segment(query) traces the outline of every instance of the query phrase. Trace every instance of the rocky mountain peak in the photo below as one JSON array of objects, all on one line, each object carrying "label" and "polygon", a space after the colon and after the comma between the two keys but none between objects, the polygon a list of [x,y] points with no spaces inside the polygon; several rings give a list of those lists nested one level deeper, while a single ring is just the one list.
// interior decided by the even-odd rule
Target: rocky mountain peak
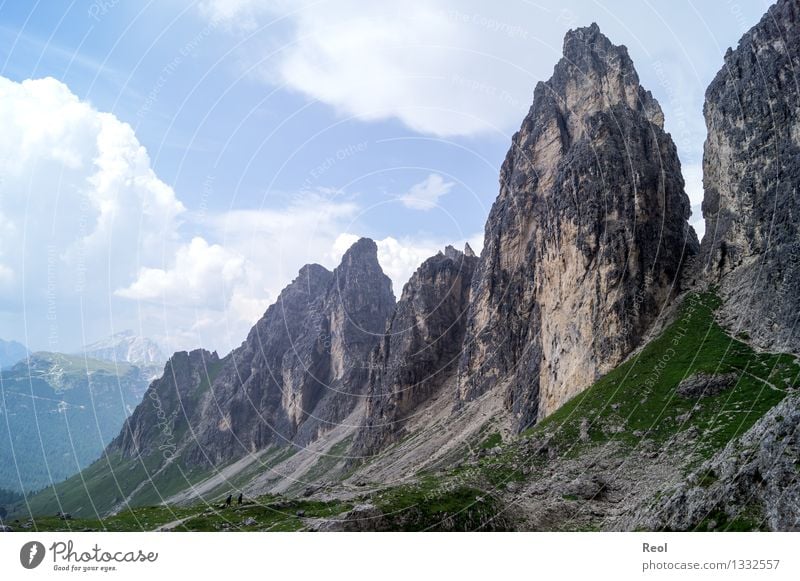
[{"label": "rocky mountain peak", "polygon": [[157,343],[151,339],[138,334],[132,330],[124,330],[114,334],[107,338],[90,344],[83,347],[80,353],[88,357],[113,362],[124,362],[147,367],[160,367],[167,358]]},{"label": "rocky mountain peak", "polygon": [[[360,239],[345,253],[339,266],[332,272],[317,264],[305,265],[258,321],[242,345],[224,359],[204,351],[175,353],[166,366],[164,376],[152,384],[146,397],[126,426],[118,446],[129,454],[149,453],[163,445],[160,433],[152,427],[165,423],[162,416],[168,417],[168,433],[192,435],[189,440],[172,442],[187,465],[213,465],[239,458],[272,445],[284,445],[290,442],[306,445],[341,422],[362,403],[368,380],[364,363],[380,339],[395,303],[390,280],[382,271],[377,260],[377,247],[371,239]],[[184,430],[186,421],[193,429]]]},{"label": "rocky mountain peak", "polygon": [[318,282],[326,282],[329,278],[332,272],[320,265],[312,262],[311,264],[307,264],[300,268],[298,275],[293,281],[305,281],[311,284]]},{"label": "rocky mountain peak", "polygon": [[516,415],[519,428],[544,417],[620,362],[640,341],[660,310],[675,290],[685,255],[696,253],[697,239],[688,224],[689,204],[674,143],[663,130],[663,116],[656,100],[639,85],[638,77],[625,47],[613,45],[595,25],[570,31],[564,41],[564,57],[556,64],[552,78],[536,86],[532,108],[514,137],[500,174],[500,192],[487,220],[484,249],[475,273],[465,347],[460,370],[459,399],[471,399],[490,389],[505,389],[506,406]]},{"label": "rocky mountain peak", "polygon": [[466,256],[470,257],[474,257],[476,256],[473,250],[468,242],[466,243],[465,244],[464,251],[463,251]]},{"label": "rocky mountain peak", "polygon": [[460,259],[463,253],[454,248],[452,245],[447,245],[445,248],[444,255],[452,260],[456,260]]},{"label": "rocky mountain peak", "polygon": [[377,244],[370,238],[363,237],[353,243],[347,251],[343,255],[339,269],[345,269],[355,267],[363,267],[372,269],[376,268],[380,268],[377,256]]},{"label": "rocky mountain peak", "polygon": [[119,435],[110,445],[110,449],[117,450],[127,457],[134,457],[168,447],[171,453],[175,453],[177,444],[174,434],[196,424],[200,408],[200,403],[205,393],[204,386],[208,388],[213,371],[220,361],[218,355],[203,349],[196,349],[191,351],[182,351],[174,353],[165,364],[163,374],[150,384],[141,403],[137,406],[134,412],[126,421]]},{"label": "rocky mountain peak", "polygon": [[415,408],[425,403],[445,385],[452,384],[463,344],[472,277],[478,260],[473,254],[469,256],[448,245],[445,250],[426,260],[415,272],[403,288],[402,295],[392,313],[381,341],[369,360],[369,383],[365,421],[356,438],[355,449],[357,454],[370,454],[397,438]]},{"label": "rocky mountain peak", "polygon": [[724,66],[707,89],[704,111],[708,133],[704,151],[704,187],[703,214],[707,222],[702,252],[707,282],[718,286],[725,301],[720,317],[735,331],[745,331],[763,348],[800,351],[800,333],[796,329],[797,314],[800,309],[800,193],[800,90],[796,81],[800,52],[800,3],[796,0],[778,0],[757,25],[742,37],[736,49],[727,53]]},{"label": "rocky mountain peak", "polygon": [[[552,102],[564,117],[572,135],[581,134],[585,128],[581,126],[589,115],[621,105],[644,114],[651,123],[663,128],[664,119],[660,106],[651,93],[640,86],[637,72],[625,46],[613,44],[600,30],[594,22],[591,26],[571,30],[564,36],[563,57],[555,66],[553,75],[547,83],[538,83],[534,99],[543,102]],[[543,93],[550,92],[548,100]]]}]

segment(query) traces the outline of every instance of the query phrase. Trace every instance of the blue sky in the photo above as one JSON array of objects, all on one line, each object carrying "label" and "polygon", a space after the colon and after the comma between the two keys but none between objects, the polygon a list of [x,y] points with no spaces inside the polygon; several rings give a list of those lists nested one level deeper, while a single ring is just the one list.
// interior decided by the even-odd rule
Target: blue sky
[{"label": "blue sky", "polygon": [[[446,243],[480,242],[485,218],[497,192],[497,173],[512,136],[529,107],[535,83],[550,76],[567,29],[596,22],[613,42],[627,45],[643,83],[660,102],[683,163],[689,193],[698,204],[704,125],[701,112],[705,88],[722,64],[723,54],[766,11],[767,2],[525,2],[410,1],[393,8],[387,3],[340,1],[307,2],[232,0],[136,2],[99,0],[0,4],[1,106],[15,127],[0,150],[4,173],[0,194],[0,336],[25,342],[35,349],[68,350],[128,327],[159,339],[169,349],[204,346],[225,351],[241,341],[249,327],[304,262],[320,262],[331,268],[350,241],[361,234],[379,240],[381,262],[395,282],[395,294],[418,263]],[[53,83],[30,83],[50,76]]]}]

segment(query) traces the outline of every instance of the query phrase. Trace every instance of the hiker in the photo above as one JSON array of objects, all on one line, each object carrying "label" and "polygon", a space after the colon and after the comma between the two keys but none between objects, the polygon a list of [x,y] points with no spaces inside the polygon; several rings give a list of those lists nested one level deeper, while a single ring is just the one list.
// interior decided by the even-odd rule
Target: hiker
[{"label": "hiker", "polygon": [[240,493],[237,501],[238,505],[242,505],[243,503],[243,495],[244,494]]},{"label": "hiker", "polygon": [[232,506],[231,505],[232,499],[232,494],[229,494],[225,502],[225,506],[228,507]]}]

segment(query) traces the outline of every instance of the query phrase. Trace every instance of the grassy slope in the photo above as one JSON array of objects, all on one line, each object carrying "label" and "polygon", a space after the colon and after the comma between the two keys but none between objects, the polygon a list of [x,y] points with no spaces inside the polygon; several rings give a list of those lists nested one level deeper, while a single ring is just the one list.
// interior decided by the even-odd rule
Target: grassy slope
[{"label": "grassy slope", "polygon": [[[715,322],[713,313],[720,303],[715,294],[690,295],[682,304],[678,319],[636,355],[599,380],[589,389],[578,395],[553,414],[523,434],[521,440],[545,441],[559,451],[559,456],[574,456],[613,440],[624,450],[638,445],[646,438],[664,447],[673,445],[675,437],[685,430],[698,430],[691,452],[695,460],[687,464],[687,470],[722,448],[732,439],[744,433],[765,413],[785,397],[785,389],[800,385],[800,366],[793,356],[782,354],[758,354],[744,343],[731,337]],[[499,434],[489,434],[477,447],[484,449],[500,446],[501,453],[480,458],[475,465],[466,464],[439,474],[426,476],[417,484],[387,490],[374,498],[377,505],[397,519],[404,513],[417,515],[411,528],[438,528],[442,514],[426,514],[426,507],[447,504],[447,513],[465,515],[474,526],[473,513],[485,503],[490,503],[508,483],[526,480],[525,472],[534,473],[549,462],[544,455],[531,457],[529,449],[512,442],[501,445]],[[674,390],[681,381],[698,372],[712,374],[735,373],[739,380],[733,387],[715,396],[687,399],[678,396]],[[503,528],[506,524],[482,520],[477,528]],[[580,439],[581,424],[588,425],[588,441]],[[750,523],[731,523],[731,528],[748,527]]]},{"label": "grassy slope", "polygon": [[[135,459],[125,459],[116,453],[105,454],[79,474],[41,491],[13,508],[17,515],[34,515],[55,514],[60,511],[87,518],[103,516],[124,499],[135,492],[128,502],[131,507],[156,504],[198,482],[209,475],[211,471],[185,467],[179,462],[174,462],[163,470],[159,471],[163,458],[159,453]],[[224,365],[225,359],[208,365],[207,373],[202,379],[197,391],[197,397],[201,397],[209,388]],[[187,428],[184,424],[179,424],[174,434],[176,441],[186,436]],[[65,364],[72,365],[77,364],[79,358],[59,355]]]},{"label": "grassy slope", "polygon": [[[644,438],[669,447],[675,436],[688,429],[698,430],[693,451],[697,463],[710,456],[732,439],[742,434],[786,395],[786,388],[797,386],[800,379],[800,366],[792,355],[756,353],[746,344],[729,336],[713,319],[719,300],[711,293],[689,296],[682,305],[678,319],[645,348],[521,436],[521,440],[544,439],[559,449],[559,455],[576,455],[589,448],[614,440],[624,448],[637,446]],[[489,433],[477,445],[481,450],[494,449],[495,453],[481,458],[475,463],[435,474],[422,475],[417,484],[389,488],[358,500],[372,502],[385,514],[389,528],[400,530],[422,530],[444,528],[452,530],[503,529],[511,524],[492,518],[499,512],[495,491],[510,482],[526,479],[522,466],[530,467],[548,462],[544,457],[526,457],[516,441],[501,443],[499,434]],[[677,396],[674,389],[681,381],[698,372],[713,374],[736,373],[739,382],[719,395],[690,399]],[[103,524],[111,530],[141,530],[141,525],[132,526],[131,516],[119,515],[106,520]],[[193,526],[216,531],[221,524],[212,513],[195,520]],[[209,510],[204,504],[195,507],[175,509],[175,513],[201,513]],[[64,526],[64,521],[37,520],[37,526]],[[588,440],[580,438],[581,424],[588,425]],[[173,512],[169,507],[138,510]],[[344,507],[331,504],[326,510],[333,511]],[[277,527],[292,530],[292,525],[285,523]],[[91,467],[86,474],[93,477]]]},{"label": "grassy slope", "polygon": [[[580,426],[584,418],[589,422],[589,437],[594,442],[613,439],[634,446],[645,436],[665,445],[680,431],[693,427],[700,431],[700,440],[697,450],[706,458],[747,430],[765,413],[785,397],[787,387],[796,385],[800,376],[800,367],[793,356],[782,354],[758,354],[744,343],[729,336],[714,320],[713,311],[719,306],[718,298],[710,294],[688,296],[682,307],[678,319],[637,355],[618,367],[536,426],[530,433],[550,433],[562,447],[572,450],[578,447]],[[734,387],[714,396],[690,399],[677,396],[675,389],[679,383],[697,372],[717,375],[732,372],[739,378]]]},{"label": "grassy slope", "polygon": [[[82,518],[63,520],[54,516],[38,517],[25,524],[29,528],[17,530],[56,531],[152,531],[169,524],[169,530],[182,531],[289,531],[301,530],[305,527],[304,518],[328,518],[349,510],[353,506],[340,502],[322,502],[307,500],[286,500],[272,496],[266,496],[239,506],[224,507],[222,499],[216,499],[215,504],[198,504],[190,507],[158,506],[127,509],[111,517],[103,519]],[[10,523],[15,527],[22,524]]]},{"label": "grassy slope", "polygon": [[85,357],[82,355],[72,355],[60,353],[48,352],[37,352],[29,356],[34,365],[40,361],[44,364],[55,365],[59,370],[65,374],[76,374],[83,377],[86,373],[105,372],[114,375],[123,375],[132,369],[132,365],[126,362],[112,362]]}]

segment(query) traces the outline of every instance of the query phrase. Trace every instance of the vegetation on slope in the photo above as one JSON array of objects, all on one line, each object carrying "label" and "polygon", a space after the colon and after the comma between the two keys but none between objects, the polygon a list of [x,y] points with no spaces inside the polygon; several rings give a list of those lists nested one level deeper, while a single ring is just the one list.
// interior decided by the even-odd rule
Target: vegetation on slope
[{"label": "vegetation on slope", "polygon": [[0,487],[29,492],[62,481],[89,465],[118,433],[125,419],[137,404],[148,382],[147,378],[135,367],[56,353],[35,353],[26,360],[0,373],[0,414],[5,425],[0,434]]},{"label": "vegetation on slope", "polygon": [[[675,321],[643,349],[520,437],[504,444],[499,433],[482,433],[474,455],[453,468],[433,474],[422,474],[416,483],[363,494],[352,502],[368,503],[381,513],[374,526],[383,530],[501,530],[514,527],[513,515],[504,514],[502,492],[542,472],[553,458],[569,458],[611,442],[617,451],[631,450],[645,443],[663,449],[688,441],[682,437],[691,432],[691,449],[686,450],[687,471],[749,429],[762,416],[800,383],[800,366],[792,355],[757,353],[744,342],[729,335],[713,319],[719,301],[713,293],[688,295]],[[109,530],[143,530],[143,526],[160,526],[165,519],[192,518],[175,530],[218,530],[228,521],[227,530],[250,529],[239,521],[220,519],[215,508],[200,504],[186,508],[156,508],[127,510],[101,522]],[[698,374],[734,377],[727,389],[688,396],[677,393],[678,385]],[[274,503],[304,512],[304,519],[326,510],[326,518],[345,511],[350,506],[338,503],[304,504],[312,501],[270,499],[263,504],[275,510]],[[305,526],[299,517],[268,519],[261,513],[257,530],[295,530]],[[117,472],[131,471],[126,480],[140,483],[142,475],[134,465],[119,465]],[[84,478],[108,479],[108,474],[95,465],[84,473]],[[35,519],[36,526],[64,528],[65,521]],[[98,528],[100,520],[90,524],[74,521],[68,527]],[[752,521],[730,523],[731,528],[751,527]],[[105,481],[91,489],[113,489]],[[55,514],[52,504],[42,514]]]}]

